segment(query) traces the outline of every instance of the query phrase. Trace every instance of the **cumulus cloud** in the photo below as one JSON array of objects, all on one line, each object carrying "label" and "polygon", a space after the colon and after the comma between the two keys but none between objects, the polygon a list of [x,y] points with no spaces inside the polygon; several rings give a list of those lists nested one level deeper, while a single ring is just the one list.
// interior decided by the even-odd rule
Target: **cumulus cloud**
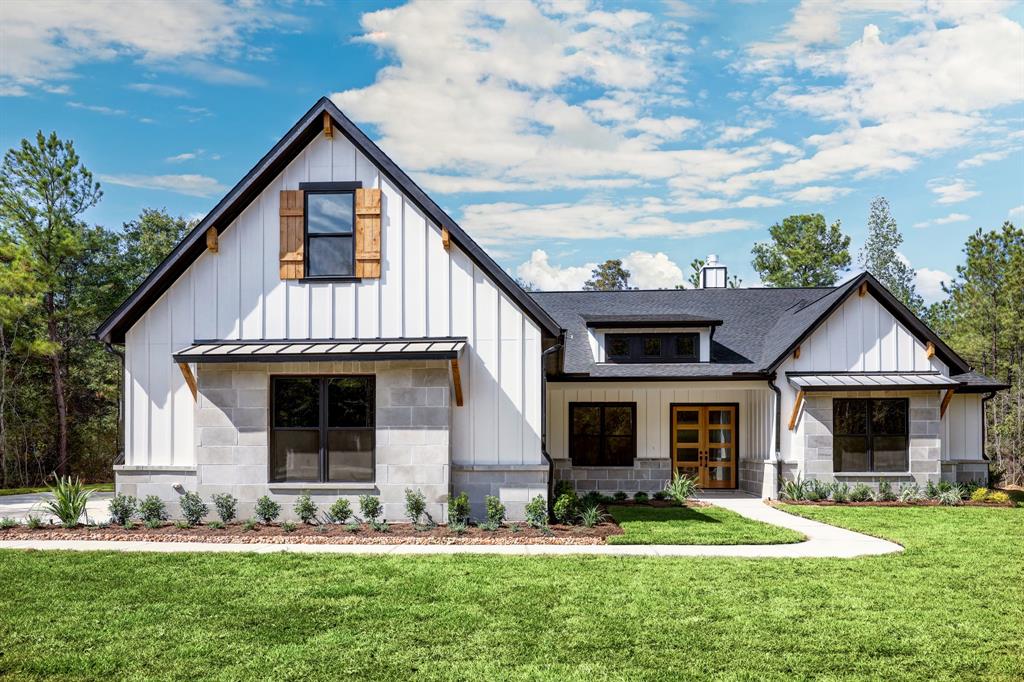
[{"label": "cumulus cloud", "polygon": [[661,252],[653,253],[641,251],[634,251],[623,259],[623,266],[631,273],[629,283],[631,287],[643,289],[670,289],[683,283],[683,273],[680,267],[665,254]]},{"label": "cumulus cloud", "polygon": [[940,270],[925,268],[920,268],[915,271],[915,283],[917,292],[924,298],[926,303],[933,303],[943,299],[946,296],[942,289],[942,282],[948,283],[952,281],[952,277],[947,273]]},{"label": "cumulus cloud", "polygon": [[119,175],[99,175],[102,182],[136,188],[169,191],[190,196],[205,197],[217,196],[222,194],[226,191],[227,187],[211,177],[195,174],[159,175],[123,174]]},{"label": "cumulus cloud", "polygon": [[942,179],[934,179],[928,182],[928,188],[939,197],[935,203],[942,204],[959,203],[980,195],[981,193],[973,189],[971,183],[961,179],[944,180]]},{"label": "cumulus cloud", "polygon": [[[580,290],[598,264],[591,262],[576,266],[561,266],[552,264],[546,251],[538,249],[532,252],[530,259],[517,267],[515,274],[538,289],[551,291],[566,290]],[[624,268],[630,272],[629,284],[630,288],[651,289],[670,289],[683,282],[683,274],[681,268],[662,252],[654,253],[642,251],[635,251],[621,258]]]},{"label": "cumulus cloud", "polygon": [[1024,204],[1022,204],[1012,208],[1008,211],[1008,216],[1012,219],[1019,219],[1024,218]]},{"label": "cumulus cloud", "polygon": [[793,201],[812,203],[828,203],[832,201],[836,198],[850,193],[852,190],[848,188],[829,186],[807,186],[788,195],[788,198]]}]

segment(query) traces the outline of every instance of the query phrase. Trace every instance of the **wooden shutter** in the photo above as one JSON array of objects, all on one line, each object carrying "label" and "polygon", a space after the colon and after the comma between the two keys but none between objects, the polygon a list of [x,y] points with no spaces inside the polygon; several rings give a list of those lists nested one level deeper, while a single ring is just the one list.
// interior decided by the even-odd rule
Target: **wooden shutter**
[{"label": "wooden shutter", "polygon": [[280,276],[281,280],[296,279],[304,278],[304,192],[300,190],[282,190],[280,194],[280,237],[279,256]]},{"label": "wooden shutter", "polygon": [[366,278],[379,278],[381,274],[381,191],[377,189],[356,189],[355,194],[355,276]]}]

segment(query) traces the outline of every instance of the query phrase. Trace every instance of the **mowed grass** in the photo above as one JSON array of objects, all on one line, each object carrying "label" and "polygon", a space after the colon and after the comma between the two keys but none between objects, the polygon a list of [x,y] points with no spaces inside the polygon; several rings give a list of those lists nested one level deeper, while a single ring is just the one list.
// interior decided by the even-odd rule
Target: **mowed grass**
[{"label": "mowed grass", "polygon": [[803,535],[791,530],[749,519],[729,510],[714,506],[696,508],[676,507],[612,506],[608,511],[625,531],[623,535],[610,536],[607,543],[621,545],[652,544],[689,544],[712,545],[754,544],[771,544],[799,542],[805,539]]},{"label": "mowed grass", "polygon": [[774,680],[813,679],[1024,680],[1024,508],[805,508],[802,514],[893,539],[907,547],[904,554],[848,560],[778,560],[561,557],[261,555],[1,552],[0,560],[0,679],[208,679],[231,680],[393,679],[652,680],[681,679]]},{"label": "mowed grass", "polygon": [[[0,497],[5,496],[38,493],[44,493],[49,492],[49,488],[45,487],[0,488]],[[114,492],[114,483],[96,483],[94,484],[85,484],[83,488],[97,492]]]}]

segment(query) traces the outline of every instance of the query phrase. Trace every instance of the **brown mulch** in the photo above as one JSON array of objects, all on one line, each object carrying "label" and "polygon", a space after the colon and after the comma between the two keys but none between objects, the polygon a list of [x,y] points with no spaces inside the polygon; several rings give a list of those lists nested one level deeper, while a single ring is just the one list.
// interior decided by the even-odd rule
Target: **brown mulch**
[{"label": "brown mulch", "polygon": [[24,527],[0,530],[0,540],[76,540],[227,543],[236,544],[366,544],[389,545],[395,544],[440,545],[585,545],[604,544],[607,536],[622,534],[622,529],[614,523],[604,523],[595,527],[552,525],[548,533],[521,524],[517,532],[505,527],[493,532],[471,526],[460,534],[450,532],[444,525],[419,531],[408,523],[393,523],[386,533],[376,532],[365,524],[357,531],[350,531],[340,525],[316,526],[301,524],[293,532],[285,532],[280,525],[260,525],[249,532],[236,522],[221,529],[199,526],[192,528],[178,528],[171,523],[152,530],[140,525],[130,529],[112,525],[107,527],[84,526],[68,529],[54,525],[31,529]]},{"label": "brown mulch", "polygon": [[[776,501],[771,499],[768,503],[774,506],[782,504],[789,505],[818,506],[878,507],[910,507],[933,506],[943,506],[936,500],[922,500],[913,502],[885,501],[844,502],[840,503],[829,500],[819,501],[799,500],[801,501],[784,500]],[[957,506],[1000,507],[1015,507],[1012,500],[1006,503],[982,502],[964,500]]]}]

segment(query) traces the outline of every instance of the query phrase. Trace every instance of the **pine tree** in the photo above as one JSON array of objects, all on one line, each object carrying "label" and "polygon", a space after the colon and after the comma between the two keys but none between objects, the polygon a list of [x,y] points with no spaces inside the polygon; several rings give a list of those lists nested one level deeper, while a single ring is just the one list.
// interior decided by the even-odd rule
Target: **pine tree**
[{"label": "pine tree", "polygon": [[585,283],[583,289],[585,290],[608,291],[628,289],[628,280],[630,276],[630,272],[624,269],[620,259],[610,259],[593,269],[590,280]]},{"label": "pine tree", "polygon": [[812,287],[833,286],[839,278],[839,274],[849,266],[851,261],[849,251],[850,237],[843,234],[839,220],[828,226],[822,214],[792,215],[768,229],[773,241],[757,243],[753,248],[753,266],[765,284],[775,287]]},{"label": "pine tree", "polygon": [[864,246],[859,253],[859,262],[862,269],[871,273],[897,298],[918,315],[924,310],[924,300],[916,293],[914,269],[899,255],[899,248],[903,242],[903,237],[890,211],[890,205],[884,197],[879,196],[872,200],[868,222],[868,235]]}]

